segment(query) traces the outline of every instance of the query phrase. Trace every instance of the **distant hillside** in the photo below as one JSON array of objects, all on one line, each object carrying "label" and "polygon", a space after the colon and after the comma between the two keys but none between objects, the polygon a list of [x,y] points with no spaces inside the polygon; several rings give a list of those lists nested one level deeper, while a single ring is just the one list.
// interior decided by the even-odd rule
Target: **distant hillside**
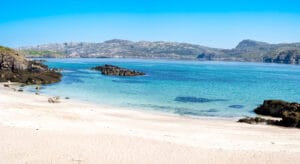
[{"label": "distant hillside", "polygon": [[18,49],[20,51],[28,57],[64,57],[71,58],[75,57],[90,58],[140,58],[163,59],[175,59],[198,60],[232,61],[243,61],[266,62],[293,64],[300,64],[300,43],[280,44],[271,44],[250,40],[244,40],[237,45],[236,48],[230,49],[224,49],[212,48],[193,44],[172,42],[164,42],[160,41],[156,42],[143,41],[135,42],[125,40],[113,39],[115,40],[110,40],[100,43],[76,43],[48,44],[29,47],[22,47]]}]

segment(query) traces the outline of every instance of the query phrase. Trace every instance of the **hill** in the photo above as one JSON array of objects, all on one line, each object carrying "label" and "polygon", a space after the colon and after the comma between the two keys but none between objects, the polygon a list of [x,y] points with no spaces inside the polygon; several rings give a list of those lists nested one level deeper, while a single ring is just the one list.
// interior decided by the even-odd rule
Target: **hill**
[{"label": "hill", "polygon": [[28,57],[64,57],[71,58],[75,57],[90,58],[139,58],[162,59],[174,59],[197,60],[231,61],[269,62],[292,64],[300,64],[300,43],[278,44],[272,44],[250,40],[242,40],[234,49],[227,49],[213,48],[194,44],[173,42],[167,42],[159,41],[155,42],[143,41],[135,42],[126,40],[114,39],[99,43],[87,43],[83,42],[77,43],[47,44],[30,47],[22,47],[18,49]]}]

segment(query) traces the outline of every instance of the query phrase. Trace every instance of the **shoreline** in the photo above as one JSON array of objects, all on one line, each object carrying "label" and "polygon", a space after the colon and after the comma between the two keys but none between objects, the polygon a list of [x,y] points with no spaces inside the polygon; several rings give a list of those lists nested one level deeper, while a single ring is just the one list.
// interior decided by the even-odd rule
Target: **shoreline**
[{"label": "shoreline", "polygon": [[202,63],[213,63],[234,64],[238,64],[242,63],[248,65],[257,65],[262,64],[260,65],[279,66],[292,66],[299,67],[300,65],[300,64],[294,64],[278,63],[274,63],[255,61],[240,61],[220,60],[212,60],[186,59],[177,59],[157,58],[125,58],[127,57],[122,58],[116,57],[100,58],[96,58],[92,57],[88,58],[78,57],[60,57],[56,58],[42,57],[26,57],[29,59],[38,60],[40,59],[48,61],[47,60],[47,59],[54,60],[58,59],[58,60],[62,59],[61,60],[69,59],[67,60],[76,60],[81,59],[79,60],[86,59],[100,59],[123,60],[129,60],[138,62],[142,61],[159,62],[163,62],[161,63],[168,62],[172,62],[176,63],[180,62],[181,64],[186,63],[186,64],[197,63],[197,64]]},{"label": "shoreline", "polygon": [[44,95],[38,95],[14,91],[10,88],[5,88],[1,83],[0,90],[0,128],[2,132],[0,136],[0,159],[8,163],[51,163],[75,163],[77,159],[84,163],[102,162],[109,163],[146,163],[199,163],[199,161],[210,163],[251,163],[255,162],[274,163],[280,163],[284,162],[295,163],[300,160],[300,131],[296,129],[264,125],[249,125],[230,120],[225,120],[214,118],[193,118],[153,111],[144,111],[102,106],[78,101],[61,99],[61,103],[54,104],[48,103],[48,97]]},{"label": "shoreline", "polygon": [[[75,98],[69,97],[71,98],[67,99],[65,97],[61,97],[58,95],[54,95],[40,94],[37,96],[42,96],[48,98],[58,96],[62,100],[70,101],[82,104],[87,104],[97,106],[104,108],[108,108],[122,110],[138,111],[139,112],[152,114],[157,115],[161,115],[165,116],[174,117],[184,118],[191,119],[218,120],[232,121],[237,122],[239,118],[244,118],[244,116],[239,116],[233,117],[235,116],[230,117],[214,116],[210,116],[190,115],[182,115],[170,112],[166,112],[153,109],[146,108],[142,108],[134,107],[113,105],[103,104],[98,103],[90,101],[77,99]],[[35,92],[29,91],[24,90],[22,93],[35,94]],[[0,85],[1,87],[6,83],[1,83],[0,81]],[[267,118],[271,118],[267,116],[262,116],[260,117]]]}]

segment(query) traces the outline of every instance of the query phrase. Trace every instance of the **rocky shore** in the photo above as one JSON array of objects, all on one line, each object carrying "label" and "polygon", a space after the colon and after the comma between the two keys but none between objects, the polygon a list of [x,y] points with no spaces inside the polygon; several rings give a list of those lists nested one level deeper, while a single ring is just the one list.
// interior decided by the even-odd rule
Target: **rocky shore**
[{"label": "rocky shore", "polygon": [[276,118],[281,118],[278,120],[270,119],[266,119],[259,117],[252,118],[250,117],[241,119],[237,122],[243,122],[251,124],[265,123],[266,124],[282,126],[289,127],[293,127],[300,128],[300,104],[295,102],[290,103],[285,101],[279,100],[265,100],[262,105],[261,105],[253,111],[257,114],[265,116],[270,116]]},{"label": "rocky shore", "polygon": [[101,66],[97,66],[92,68],[93,70],[102,71],[100,72],[104,75],[121,76],[140,76],[145,75],[145,73],[136,71],[135,70],[131,70],[124,68],[119,67],[117,66],[105,64],[106,65]]},{"label": "rocky shore", "polygon": [[58,82],[61,80],[62,74],[54,70],[50,69],[40,61],[32,61],[28,60],[21,54],[9,48],[0,46],[0,82],[8,82],[6,81],[17,82],[27,84],[48,84]]}]

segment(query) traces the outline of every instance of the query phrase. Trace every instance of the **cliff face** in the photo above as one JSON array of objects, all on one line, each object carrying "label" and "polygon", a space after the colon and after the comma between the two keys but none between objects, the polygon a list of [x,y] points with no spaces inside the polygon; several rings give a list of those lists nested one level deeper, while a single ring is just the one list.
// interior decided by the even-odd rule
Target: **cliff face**
[{"label": "cliff face", "polygon": [[296,50],[287,50],[279,52],[273,57],[269,57],[267,55],[263,60],[265,61],[263,62],[272,63],[276,63],[293,64],[300,64],[300,51]]},{"label": "cliff face", "polygon": [[8,48],[0,46],[0,70],[12,71],[17,70],[24,70],[28,69],[29,63],[25,58],[24,56],[20,55],[16,52]]},{"label": "cliff face", "polygon": [[224,49],[212,48],[193,44],[172,42],[164,42],[160,41],[156,42],[143,41],[135,42],[124,40],[115,39],[99,43],[74,43],[52,44],[48,44],[31,47],[27,47],[19,48],[19,50],[25,53],[29,57],[71,57],[94,58],[101,58],[105,57],[118,58],[138,58],[161,59],[176,59],[199,60],[226,61],[237,61],[260,62],[268,62],[292,64],[299,64],[299,61],[300,43],[282,44],[272,44],[250,40],[242,40],[234,49]]},{"label": "cliff face", "polygon": [[35,61],[30,61],[26,60],[24,56],[9,48],[0,46],[0,82],[8,82],[6,81],[18,82],[28,84],[47,84],[56,82],[60,81],[61,75],[61,74],[55,71],[51,70],[45,65],[39,62]]}]

